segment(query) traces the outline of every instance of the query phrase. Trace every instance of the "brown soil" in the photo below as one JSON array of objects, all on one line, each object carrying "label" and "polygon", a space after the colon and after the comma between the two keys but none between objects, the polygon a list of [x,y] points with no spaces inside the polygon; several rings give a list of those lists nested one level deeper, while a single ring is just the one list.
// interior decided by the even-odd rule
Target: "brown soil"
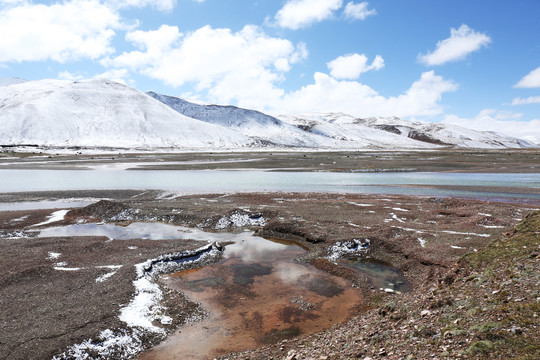
[{"label": "brown soil", "polygon": [[540,171],[540,153],[538,149],[510,150],[468,150],[447,149],[428,151],[362,151],[302,152],[274,151],[223,153],[188,153],[184,154],[120,153],[96,155],[68,154],[46,154],[4,153],[0,162],[0,168],[21,168],[74,169],[92,166],[112,165],[120,163],[127,164],[127,168],[192,170],[209,169],[269,169],[295,171],[379,171],[383,170],[406,171],[467,172],[524,173],[536,173]]},{"label": "brown soil", "polygon": [[[446,315],[476,299],[475,293],[460,292],[458,284],[468,284],[466,274],[476,272],[457,262],[463,255],[482,251],[484,247],[515,227],[535,207],[528,204],[383,195],[305,194],[223,194],[188,196],[158,200],[150,193],[109,193],[101,192],[102,197],[119,199],[122,204],[96,205],[85,210],[71,212],[64,222],[107,220],[115,212],[131,209],[129,221],[161,221],[213,230],[218,220],[233,213],[260,214],[268,220],[267,226],[255,229],[259,235],[297,242],[311,251],[304,260],[334,275],[341,276],[362,288],[374,309],[328,331],[229,357],[241,359],[284,358],[292,348],[297,359],[364,358],[405,358],[410,354],[422,358],[442,355],[444,346],[459,344],[456,351],[464,351],[482,339],[483,333],[467,329],[465,337],[448,337],[439,325],[451,326],[452,321],[473,321],[474,317],[459,320]],[[0,212],[1,250],[0,299],[2,311],[0,317],[0,359],[44,359],[63,351],[67,346],[95,336],[103,329],[123,326],[117,318],[119,307],[128,303],[133,293],[134,265],[162,254],[198,247],[200,243],[183,240],[155,241],[141,240],[113,241],[103,238],[7,238],[10,233],[27,230],[29,226],[44,221],[53,210]],[[392,265],[403,272],[417,290],[407,294],[386,294],[370,286],[366,279],[349,269],[321,259],[327,256],[329,246],[338,241],[369,238],[372,242],[366,256]],[[37,198],[75,197],[80,195],[64,192],[51,194],[11,194],[2,196],[21,201]],[[97,283],[95,279],[109,270],[95,267],[103,265],[124,265],[119,271],[105,282]],[[66,262],[66,267],[84,268],[78,271],[61,271],[53,269],[56,262]],[[172,317],[178,319],[186,311],[184,307],[170,307]],[[481,297],[494,290],[487,286],[478,290],[479,301],[490,301]],[[524,282],[518,296],[522,298],[531,285]],[[449,273],[453,285],[447,289],[444,280]],[[510,314],[518,305],[512,296]],[[56,259],[49,259],[51,252],[62,254]],[[482,314],[484,307],[480,303],[474,310]],[[537,267],[536,257],[527,262]],[[175,293],[169,293],[168,303]],[[530,334],[529,330],[520,330],[524,334]],[[522,329],[529,325],[515,325]],[[407,341],[407,347],[398,347]],[[488,342],[479,345],[489,347]]]}]

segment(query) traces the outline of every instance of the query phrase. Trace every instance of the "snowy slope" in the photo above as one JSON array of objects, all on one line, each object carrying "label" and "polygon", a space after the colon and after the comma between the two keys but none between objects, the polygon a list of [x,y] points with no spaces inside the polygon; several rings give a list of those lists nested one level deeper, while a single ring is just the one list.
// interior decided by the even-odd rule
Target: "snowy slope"
[{"label": "snowy slope", "polygon": [[27,81],[19,78],[13,77],[11,78],[0,78],[0,87],[5,86],[13,85],[14,84],[18,84],[26,82]]},{"label": "snowy slope", "polygon": [[275,117],[256,111],[230,106],[206,105],[192,103],[179,98],[151,93],[145,94],[127,86],[106,80],[99,79],[79,81],[45,80],[25,82],[19,79],[4,79],[0,84],[0,145],[36,145],[60,147],[91,147],[186,150],[193,149],[207,150],[264,147],[329,149],[424,149],[447,147],[480,148],[517,148],[534,146],[526,141],[490,132],[480,132],[446,124],[414,122],[403,120],[395,117],[362,119],[339,113],[304,114],[292,116],[288,115]]},{"label": "snowy slope", "polygon": [[165,147],[186,148],[235,148],[250,145],[253,140],[235,131],[184,116],[141,92],[123,85],[106,80],[96,79],[83,81],[41,80],[0,87],[0,144],[32,144],[54,146],[70,146],[132,148],[160,148]]},{"label": "snowy slope", "polygon": [[462,148],[517,148],[534,147],[534,145],[524,140],[504,135],[489,131],[478,131],[448,124],[415,122],[403,120],[396,117],[382,117],[378,118],[357,119],[352,122],[383,130],[391,133],[429,143],[447,145]]},{"label": "snowy slope", "polygon": [[163,95],[148,91],[148,95],[162,102],[182,114],[189,117],[235,130],[258,141],[262,145],[275,145],[291,147],[340,147],[340,144],[332,139],[326,138],[304,131],[297,127],[270,116],[254,110],[244,109],[232,106],[208,105],[201,105],[193,103],[177,97]]},{"label": "snowy slope", "polygon": [[353,117],[345,114],[315,114],[289,115],[281,115],[277,118],[301,128],[309,132],[337,140],[339,140],[341,147],[346,148],[386,149],[414,149],[439,148],[439,145],[422,142],[361,124],[355,122]]}]

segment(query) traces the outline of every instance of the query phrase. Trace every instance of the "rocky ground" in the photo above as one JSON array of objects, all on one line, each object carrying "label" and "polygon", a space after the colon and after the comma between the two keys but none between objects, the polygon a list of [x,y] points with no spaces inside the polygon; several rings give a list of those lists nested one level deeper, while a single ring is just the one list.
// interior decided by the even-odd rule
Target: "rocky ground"
[{"label": "rocky ground", "polygon": [[[33,228],[83,222],[162,222],[200,228],[209,231],[232,231],[249,227],[261,236],[293,241],[308,249],[310,254],[303,259],[324,270],[347,279],[364,290],[368,301],[360,306],[358,316],[345,323],[318,334],[276,344],[257,350],[223,357],[239,359],[283,358],[296,359],[372,358],[407,359],[473,357],[506,358],[511,354],[527,359],[538,359],[538,263],[540,215],[527,216],[539,205],[420,197],[343,194],[220,194],[165,197],[158,192],[72,192],[0,194],[2,202],[71,198],[107,198],[111,200],[68,212],[60,221],[35,227],[48,220],[55,209],[0,212],[0,265],[4,270],[0,275],[0,334],[0,359],[45,359],[64,351],[68,346],[96,336],[104,329],[125,327],[118,318],[119,309],[131,300],[134,289],[132,283],[136,276],[134,265],[163,254],[199,247],[201,242],[181,240],[115,240],[99,237],[33,238],[27,232]],[[333,244],[368,240],[370,245],[363,257],[390,264],[401,271],[414,285],[415,291],[408,293],[385,292],[371,285],[364,276],[330,259]],[[173,322],[163,327],[171,329],[183,323],[188,313],[198,308],[180,295],[166,291],[165,302]],[[116,266],[116,272],[101,282],[96,280],[111,271]],[[157,339],[143,339],[147,347]]]},{"label": "rocky ground", "polygon": [[540,211],[531,214],[513,229],[494,240],[476,252],[469,252],[463,256],[441,276],[407,294],[389,295],[376,294],[371,297],[371,309],[361,313],[356,317],[329,330],[307,337],[291,340],[256,350],[222,357],[219,359],[365,359],[540,359],[540,293],[539,289],[540,281]]}]

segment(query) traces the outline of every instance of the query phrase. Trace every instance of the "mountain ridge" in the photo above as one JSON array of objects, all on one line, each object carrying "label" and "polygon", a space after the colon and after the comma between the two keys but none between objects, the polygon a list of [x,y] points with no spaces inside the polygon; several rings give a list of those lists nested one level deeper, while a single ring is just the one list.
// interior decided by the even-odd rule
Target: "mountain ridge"
[{"label": "mountain ridge", "polygon": [[153,92],[143,93],[126,85],[103,79],[96,79],[76,81],[60,80],[48,80],[28,81],[13,78],[6,80],[0,88],[0,145],[9,146],[28,144],[53,147],[130,148],[143,150],[164,149],[179,151],[194,149],[201,150],[233,150],[265,148],[349,150],[372,149],[437,149],[447,147],[497,149],[535,147],[523,140],[490,132],[481,132],[446,124],[413,122],[395,117],[359,119],[343,113],[322,113],[272,116],[255,110],[245,109],[230,105],[200,105],[177,97],[164,95]]}]

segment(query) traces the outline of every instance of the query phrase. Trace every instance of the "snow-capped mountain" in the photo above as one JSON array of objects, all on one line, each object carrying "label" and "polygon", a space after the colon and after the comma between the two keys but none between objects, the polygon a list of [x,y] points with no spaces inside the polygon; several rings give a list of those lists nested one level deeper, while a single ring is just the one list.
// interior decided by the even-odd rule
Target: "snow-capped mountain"
[{"label": "snow-capped mountain", "polygon": [[379,129],[405,137],[429,143],[467,148],[515,148],[534,147],[534,145],[524,140],[500,134],[490,131],[476,131],[450,124],[432,123],[426,123],[407,121],[394,117],[378,118],[354,119],[354,123],[365,125],[374,128]]},{"label": "snow-capped mountain", "polygon": [[490,132],[480,132],[445,124],[412,122],[396,118],[378,118],[360,119],[344,114],[314,114],[271,116],[257,111],[230,106],[202,105],[189,102],[180,98],[162,95],[151,92],[146,94],[124,85],[101,79],[79,81],[45,80],[25,82],[19,79],[0,83],[0,145],[36,145],[57,147],[122,148],[152,149],[165,148],[175,151],[194,149],[202,150],[235,149],[262,147],[332,149],[423,149],[449,147],[480,148],[516,148],[534,146],[526,141]]},{"label": "snow-capped mountain", "polygon": [[354,122],[354,118],[345,114],[306,114],[302,115],[282,115],[278,116],[281,120],[297,126],[305,131],[338,141],[343,147],[347,147],[366,148],[376,148],[380,149],[389,148],[415,149],[438,148],[439,145],[422,142],[402,136],[386,132],[380,129],[374,128]]},{"label": "snow-capped mountain", "polygon": [[193,103],[177,97],[163,95],[148,91],[148,95],[162,102],[183,115],[196,119],[235,130],[245,135],[257,140],[260,144],[264,144],[291,147],[340,147],[340,144],[330,139],[318,136],[266,114],[254,110],[244,109],[233,106],[207,105],[201,105]]},{"label": "snow-capped mountain", "polygon": [[0,87],[23,83],[27,81],[19,78],[13,77],[11,78],[0,78]]},{"label": "snow-capped mountain", "polygon": [[127,86],[106,80],[97,79],[82,81],[44,80],[28,82],[0,87],[0,145],[32,144],[52,146],[72,146],[126,148],[169,148],[236,148],[251,145],[253,140],[233,130],[184,116],[141,92]]}]

